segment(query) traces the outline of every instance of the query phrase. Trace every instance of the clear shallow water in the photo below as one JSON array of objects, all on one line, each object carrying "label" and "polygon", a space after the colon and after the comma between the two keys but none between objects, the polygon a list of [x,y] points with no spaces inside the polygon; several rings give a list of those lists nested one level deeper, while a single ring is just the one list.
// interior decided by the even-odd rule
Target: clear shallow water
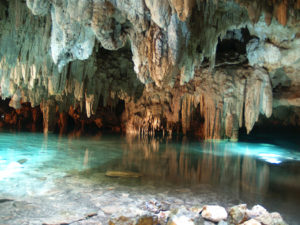
[{"label": "clear shallow water", "polygon": [[[154,139],[145,139],[115,136],[103,136],[83,137],[48,135],[29,133],[0,133],[0,198],[16,199],[20,200],[37,197],[41,198],[63,190],[67,193],[67,183],[77,183],[68,189],[79,193],[83,191],[75,188],[83,183],[88,183],[85,190],[103,186],[127,186],[131,188],[137,187],[144,191],[149,187],[158,188],[152,191],[154,196],[166,191],[178,190],[182,193],[189,191],[191,197],[201,199],[208,204],[213,201],[226,206],[231,204],[246,203],[251,206],[258,203],[264,205],[269,211],[279,211],[290,224],[296,224],[300,219],[298,212],[298,207],[300,203],[300,148],[287,143],[286,148],[270,144],[258,143],[205,142],[189,141],[170,141]],[[105,177],[106,170],[121,171],[131,171],[141,173],[143,177],[136,179],[123,178],[119,179]]]}]

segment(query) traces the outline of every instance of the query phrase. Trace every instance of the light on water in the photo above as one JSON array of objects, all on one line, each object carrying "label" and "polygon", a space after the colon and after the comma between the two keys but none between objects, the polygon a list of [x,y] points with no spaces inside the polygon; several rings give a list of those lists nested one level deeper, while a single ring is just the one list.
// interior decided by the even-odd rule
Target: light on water
[{"label": "light on water", "polygon": [[[300,153],[297,151],[292,151],[275,145],[259,143],[260,144],[248,143],[243,143],[245,142],[237,143],[227,142],[218,142],[214,143],[214,152],[211,153],[217,155],[222,155],[226,150],[227,154],[240,155],[248,156],[265,161],[266,162],[274,164],[279,164],[283,162],[292,161],[300,161]],[[197,151],[205,152],[208,150],[200,147]]]},{"label": "light on water", "polygon": [[261,153],[260,155],[259,153],[259,157],[267,162],[277,164],[281,164],[279,163],[283,162],[278,159],[281,158],[280,155],[272,154]]},{"label": "light on water", "polygon": [[[43,202],[48,202],[50,209],[52,204],[56,205],[61,201],[62,205],[57,208],[58,215],[64,208],[66,203],[76,215],[86,212],[82,209],[84,205],[88,211],[90,203],[101,201],[99,196],[110,204],[115,204],[110,200],[115,198],[117,191],[108,193],[107,190],[118,190],[123,198],[117,197],[120,208],[124,197],[125,201],[128,196],[135,195],[137,199],[147,198],[147,189],[152,193],[148,196],[161,196],[163,192],[170,196],[172,191],[181,190],[179,194],[172,195],[191,204],[199,204],[200,200],[206,203],[212,202],[227,205],[241,203],[255,204],[260,203],[282,212],[292,221],[299,216],[294,208],[300,203],[294,196],[300,196],[300,155],[296,148],[284,148],[273,144],[218,142],[177,142],[168,140],[144,139],[115,136],[101,136],[74,138],[73,136],[63,136],[22,133],[15,134],[4,133],[0,135],[0,199],[21,199],[36,204],[40,207],[47,207]],[[111,178],[104,175],[108,171],[125,171],[140,174],[137,178]],[[92,196],[98,196],[97,200],[93,200]],[[190,192],[185,193],[187,188]]]},{"label": "light on water", "polygon": [[5,178],[6,178],[10,177],[14,175],[14,173],[19,172],[21,171],[21,167],[22,167],[19,163],[15,162],[12,162],[7,165],[1,165],[2,163],[6,161],[4,161],[3,159],[0,165],[0,180],[0,181]]}]

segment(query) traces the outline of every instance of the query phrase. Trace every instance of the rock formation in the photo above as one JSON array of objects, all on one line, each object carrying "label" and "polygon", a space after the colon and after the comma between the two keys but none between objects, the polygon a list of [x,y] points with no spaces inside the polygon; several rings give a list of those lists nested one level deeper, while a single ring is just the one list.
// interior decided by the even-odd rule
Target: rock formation
[{"label": "rock formation", "polygon": [[69,119],[82,124],[92,121],[100,128],[106,123],[108,127],[130,133],[153,135],[157,134],[168,135],[175,133],[196,134],[206,139],[218,139],[222,138],[237,139],[240,127],[245,126],[248,134],[259,119],[261,114],[268,118],[274,113],[271,120],[287,125],[299,125],[300,106],[298,89],[300,82],[298,74],[300,67],[299,59],[300,35],[299,20],[300,0],[253,1],[241,0],[124,0],[27,0],[26,2],[1,0],[0,5],[0,94],[2,99],[10,98],[10,106],[17,109],[21,107],[21,103],[30,102],[32,107],[40,106],[43,116],[44,132],[53,131],[56,123],[61,127],[66,127]]}]

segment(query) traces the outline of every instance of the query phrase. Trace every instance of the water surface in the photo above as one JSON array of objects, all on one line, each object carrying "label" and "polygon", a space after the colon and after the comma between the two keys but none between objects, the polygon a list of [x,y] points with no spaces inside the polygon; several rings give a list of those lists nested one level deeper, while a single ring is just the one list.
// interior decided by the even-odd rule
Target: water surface
[{"label": "water surface", "polygon": [[[8,199],[16,201],[25,201],[36,204],[45,200],[49,202],[49,206],[61,198],[65,199],[65,204],[71,205],[85,193],[95,196],[108,190],[120,190],[121,196],[129,197],[127,191],[133,195],[157,197],[162,196],[169,197],[182,204],[220,204],[227,207],[239,203],[247,203],[250,207],[255,204],[261,204],[271,211],[279,211],[290,224],[295,224],[299,221],[298,208],[300,201],[300,148],[286,142],[286,147],[271,144],[242,142],[238,143],[226,142],[203,142],[188,140],[169,140],[98,135],[86,137],[48,135],[33,133],[0,133],[0,199]],[[109,178],[104,175],[107,170],[118,171],[128,171],[140,173],[141,178]],[[17,224],[19,220],[14,221],[14,215],[9,219],[0,217],[3,221],[9,224],[13,221]],[[101,200],[87,199],[84,203],[95,202],[94,209]],[[106,198],[110,198],[116,193],[110,192]],[[57,212],[64,206],[57,206]],[[28,221],[33,218],[30,213]]]}]

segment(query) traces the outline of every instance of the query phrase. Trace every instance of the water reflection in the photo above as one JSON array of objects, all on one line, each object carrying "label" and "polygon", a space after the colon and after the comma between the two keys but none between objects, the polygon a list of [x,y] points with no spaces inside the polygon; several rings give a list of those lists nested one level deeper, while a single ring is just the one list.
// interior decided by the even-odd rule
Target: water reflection
[{"label": "water reflection", "polygon": [[186,143],[178,144],[163,142],[153,139],[140,139],[127,137],[127,142],[123,145],[124,151],[122,159],[122,164],[114,169],[122,170],[137,171],[142,173],[149,179],[159,180],[161,182],[171,182],[175,184],[209,184],[221,187],[230,186],[231,190],[237,193],[241,192],[266,193],[269,185],[270,169],[268,164],[258,160],[254,157],[248,155],[238,154],[232,154],[232,142],[222,143],[207,142],[194,144]]},{"label": "water reflection", "polygon": [[[290,152],[272,145],[265,145],[245,143],[217,142],[209,142],[197,143],[189,142],[175,143],[171,141],[162,141],[155,139],[148,139],[128,137],[122,147],[124,150],[121,162],[112,169],[119,170],[134,171],[144,174],[144,179],[156,180],[161,183],[166,182],[170,182],[177,185],[182,184],[190,185],[201,184],[209,184],[215,187],[229,189],[238,195],[240,193],[252,193],[262,196],[269,192],[270,184],[278,185],[289,176],[288,186],[295,186],[300,189],[300,185],[298,182],[300,171],[299,166],[294,166],[294,171],[297,174],[289,174],[289,169],[285,169],[285,165],[288,161],[300,159],[298,152]],[[279,162],[287,162],[283,165],[275,165]],[[281,170],[279,174],[278,171],[271,172],[277,169]],[[286,188],[281,185],[282,189]],[[270,153],[275,151],[275,154]]]}]

